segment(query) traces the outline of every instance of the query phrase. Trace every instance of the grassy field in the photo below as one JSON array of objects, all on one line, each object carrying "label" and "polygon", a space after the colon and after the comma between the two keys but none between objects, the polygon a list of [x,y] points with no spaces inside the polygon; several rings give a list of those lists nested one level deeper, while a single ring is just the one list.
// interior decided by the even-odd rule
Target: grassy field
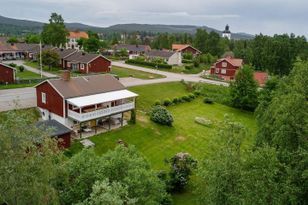
[{"label": "grassy field", "polygon": [[31,83],[29,84],[12,84],[4,85],[0,85],[0,90],[7,89],[14,89],[19,88],[32,87],[36,85],[38,83]]},{"label": "grassy field", "polygon": [[[61,74],[61,71],[59,67],[51,67],[50,70],[48,66],[43,66],[43,71],[44,71],[57,75]],[[26,60],[25,65],[38,69],[39,69],[39,65],[38,62],[28,61],[27,62]]]},{"label": "grassy field", "polygon": [[26,70],[25,70],[22,72],[21,72],[17,69],[16,73],[16,77],[18,77],[20,79],[36,79],[40,78],[40,75],[36,73]]},{"label": "grassy field", "polygon": [[[220,126],[226,113],[234,120],[242,123],[252,135],[256,132],[256,126],[253,114],[249,112],[244,112],[221,104],[215,103],[211,105],[202,103],[202,97],[199,97],[191,102],[184,103],[168,107],[168,109],[173,115],[174,119],[174,123],[173,127],[169,127],[158,125],[150,121],[144,111],[148,111],[155,100],[159,99],[179,97],[188,93],[182,83],[167,83],[165,84],[160,84],[134,87],[129,89],[139,94],[137,102],[137,123],[134,125],[129,125],[120,129],[92,137],[91,140],[96,144],[95,148],[96,154],[102,154],[116,146],[119,139],[123,140],[128,144],[136,146],[137,148],[149,162],[153,169],[159,170],[168,168],[164,160],[171,157],[178,152],[189,152],[195,159],[200,160],[207,154],[211,152],[211,144],[215,139],[215,132]],[[178,194],[173,196],[175,204],[180,205],[193,204],[194,197],[193,192],[194,180],[192,180],[190,187],[184,194]],[[194,122],[195,117],[204,117],[211,120],[215,124],[211,127],[205,127]],[[82,147],[79,142],[75,142],[71,149],[72,153],[78,152]],[[246,139],[244,146],[248,146],[252,143],[253,135]]]},{"label": "grassy field", "polygon": [[121,78],[124,77],[132,77],[142,79],[149,79],[164,78],[165,76],[150,73],[136,70],[125,68],[120,67],[116,66],[112,66],[112,70],[111,73],[116,75]]}]

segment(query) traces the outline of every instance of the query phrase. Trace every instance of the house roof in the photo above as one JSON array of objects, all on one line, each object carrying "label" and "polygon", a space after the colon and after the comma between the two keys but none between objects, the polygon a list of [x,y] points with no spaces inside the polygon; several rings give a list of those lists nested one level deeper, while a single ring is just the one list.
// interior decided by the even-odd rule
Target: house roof
[{"label": "house roof", "polygon": [[151,50],[150,46],[146,45],[137,45],[123,44],[119,44],[114,46],[115,50],[126,49],[129,51],[136,52],[146,52],[150,50]]},{"label": "house roof", "polygon": [[225,60],[226,61],[233,65],[233,66],[240,67],[243,65],[243,59],[240,59],[228,57],[227,58],[223,58],[218,60],[215,64],[219,63],[220,62]]},{"label": "house roof", "polygon": [[75,39],[83,38],[88,39],[89,37],[87,33],[83,31],[70,31],[68,37],[69,38],[77,38]]},{"label": "house roof", "polygon": [[169,58],[177,52],[165,50],[152,50],[150,51],[145,53],[146,56],[151,57],[156,57],[168,59]]},{"label": "house roof", "polygon": [[[65,99],[70,98],[91,95],[109,92],[114,91],[121,90],[125,89],[125,86],[120,83],[116,78],[111,75],[94,75],[90,76],[73,77],[69,81],[65,81],[61,79],[50,79],[46,81],[50,84],[51,84],[54,89]],[[40,85],[39,83],[36,87]]]},{"label": "house roof", "polygon": [[119,91],[114,91],[110,92],[97,94],[88,96],[84,96],[80,97],[67,99],[67,100],[69,103],[78,107],[82,107],[87,106],[92,104],[96,104],[108,102],[117,100],[129,98],[138,96],[137,94],[132,92],[128,90],[117,90]]},{"label": "house roof", "polygon": [[78,51],[75,49],[70,49],[58,48],[54,48],[53,51],[54,51],[59,55],[60,59],[67,57],[71,55],[76,52]]},{"label": "house roof", "polygon": [[172,44],[172,50],[179,51],[181,51],[189,47],[195,50],[200,53],[201,53],[201,51],[188,44]]},{"label": "house roof", "polygon": [[254,73],[254,79],[258,82],[259,86],[261,86],[265,85],[265,84],[268,79],[268,73],[266,72],[257,71],[255,72]]},{"label": "house roof", "polygon": [[16,71],[16,69],[15,68],[8,65],[4,64],[0,62],[0,65],[13,70]]},{"label": "house roof", "polygon": [[97,58],[100,56],[104,58],[109,61],[110,61],[110,60],[103,56],[99,54],[94,54],[82,52],[80,51],[81,52],[76,52],[71,55],[70,55],[67,57],[63,59],[70,62],[77,62],[84,63],[88,63]]},{"label": "house roof", "polygon": [[40,121],[36,123],[36,127],[44,131],[50,132],[50,135],[51,137],[58,136],[65,134],[70,133],[72,130],[63,125],[57,121],[55,120],[46,120],[44,121]]}]

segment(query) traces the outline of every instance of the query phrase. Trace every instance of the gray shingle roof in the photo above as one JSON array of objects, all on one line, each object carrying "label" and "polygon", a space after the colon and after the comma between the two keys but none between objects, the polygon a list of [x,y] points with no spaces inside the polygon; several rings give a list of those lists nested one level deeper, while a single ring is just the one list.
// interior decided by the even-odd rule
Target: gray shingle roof
[{"label": "gray shingle roof", "polygon": [[63,125],[57,121],[55,120],[46,120],[44,121],[40,121],[36,123],[36,127],[44,131],[50,132],[50,135],[51,137],[58,136],[65,134],[70,133],[72,130]]},{"label": "gray shingle roof", "polygon": [[94,54],[82,52],[80,51],[81,52],[76,52],[69,56],[63,59],[70,62],[90,63],[89,62],[101,55],[97,54]]},{"label": "gray shingle roof", "polygon": [[68,49],[58,48],[54,48],[53,51],[54,51],[59,55],[60,59],[67,57],[75,53],[76,52],[78,51],[75,49]]},{"label": "gray shingle roof", "polygon": [[152,50],[150,51],[145,53],[146,56],[151,57],[155,57],[168,59],[169,58],[177,52],[172,51],[160,50]]},{"label": "gray shingle roof", "polygon": [[147,45],[138,45],[122,44],[118,44],[120,45],[116,45],[114,46],[115,50],[126,49],[129,51],[134,52],[146,52],[152,49]]}]

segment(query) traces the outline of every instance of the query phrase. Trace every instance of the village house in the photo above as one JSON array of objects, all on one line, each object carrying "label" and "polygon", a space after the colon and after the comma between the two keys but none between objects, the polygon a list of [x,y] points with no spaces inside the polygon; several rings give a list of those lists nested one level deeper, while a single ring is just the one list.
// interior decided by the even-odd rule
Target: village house
[{"label": "village house", "polygon": [[6,84],[13,83],[15,82],[16,70],[16,69],[10,66],[6,65],[2,63],[0,63],[0,84]]},{"label": "village house", "polygon": [[202,52],[188,44],[172,44],[172,50],[175,51],[181,52],[182,54],[185,53],[190,53],[194,55],[195,56],[200,55]]},{"label": "village house", "polygon": [[243,60],[229,57],[224,58],[220,59],[211,67],[210,72],[211,75],[214,75],[222,79],[227,81],[236,79],[235,78],[235,77],[237,70],[241,68],[243,65]]},{"label": "village house", "polygon": [[146,58],[149,59],[153,59],[157,58],[158,59],[162,59],[169,65],[182,65],[182,57],[181,52],[165,50],[152,50],[150,51],[145,53]]},{"label": "village house", "polygon": [[67,42],[65,46],[68,49],[75,49],[79,50],[81,49],[79,45],[78,44],[78,40],[82,38],[87,39],[89,38],[88,34],[86,32],[82,31],[70,31],[68,36],[67,37]]},{"label": "village house", "polygon": [[58,147],[61,148],[66,148],[70,147],[71,141],[71,134],[72,130],[55,120],[43,120],[45,121],[40,121],[36,123],[36,127],[39,129],[40,129],[45,132],[47,132],[48,136],[52,138],[56,138],[58,142]]},{"label": "village house", "polygon": [[114,77],[110,75],[96,75],[70,78],[70,71],[63,71],[63,75],[61,79],[49,79],[35,86],[37,99],[37,105],[40,111],[43,120],[55,120],[73,130],[75,134],[81,137],[83,133],[87,135],[93,135],[97,133],[112,129],[112,127],[118,127],[123,126],[126,122],[124,119],[124,113],[135,109],[135,99],[138,95],[128,90]]},{"label": "village house", "polygon": [[59,55],[60,60],[59,64],[62,68],[66,68],[65,67],[64,59],[68,57],[77,52],[79,51],[76,49],[72,49],[56,48],[52,48],[54,49],[50,49],[55,52]]},{"label": "village house", "polygon": [[66,69],[74,71],[78,71],[82,73],[100,73],[104,72],[106,73],[111,71],[111,61],[105,57],[99,54],[92,54],[79,51],[80,52],[75,52],[70,55],[67,57],[63,58],[62,65],[63,63],[63,69]]},{"label": "village house", "polygon": [[147,45],[135,45],[123,44],[119,44],[114,46],[114,51],[117,52],[118,52],[123,49],[127,50],[129,57],[129,59],[133,59],[141,55],[142,55],[151,50],[151,47]]}]

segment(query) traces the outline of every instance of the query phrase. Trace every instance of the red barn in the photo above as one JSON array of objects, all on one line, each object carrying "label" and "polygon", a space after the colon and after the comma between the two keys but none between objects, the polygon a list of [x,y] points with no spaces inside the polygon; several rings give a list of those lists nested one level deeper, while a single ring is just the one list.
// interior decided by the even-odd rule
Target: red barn
[{"label": "red barn", "polygon": [[191,53],[196,56],[197,55],[201,54],[202,52],[195,48],[190,45],[186,44],[172,44],[172,49],[173,51],[177,51],[183,53]]},{"label": "red barn", "polygon": [[100,73],[104,72],[106,73],[111,71],[111,61],[105,57],[101,55],[97,54],[92,54],[81,52],[76,52],[63,59],[63,67],[66,69],[74,71],[78,71],[82,73]]},{"label": "red barn", "polygon": [[218,60],[211,68],[210,71],[211,75],[214,75],[222,79],[227,81],[235,79],[235,77],[237,70],[241,68],[243,64],[243,60],[229,57],[225,58],[223,58]]},{"label": "red barn", "polygon": [[14,83],[15,81],[15,79],[16,69],[7,65],[0,63],[0,84],[3,83],[1,84]]}]

